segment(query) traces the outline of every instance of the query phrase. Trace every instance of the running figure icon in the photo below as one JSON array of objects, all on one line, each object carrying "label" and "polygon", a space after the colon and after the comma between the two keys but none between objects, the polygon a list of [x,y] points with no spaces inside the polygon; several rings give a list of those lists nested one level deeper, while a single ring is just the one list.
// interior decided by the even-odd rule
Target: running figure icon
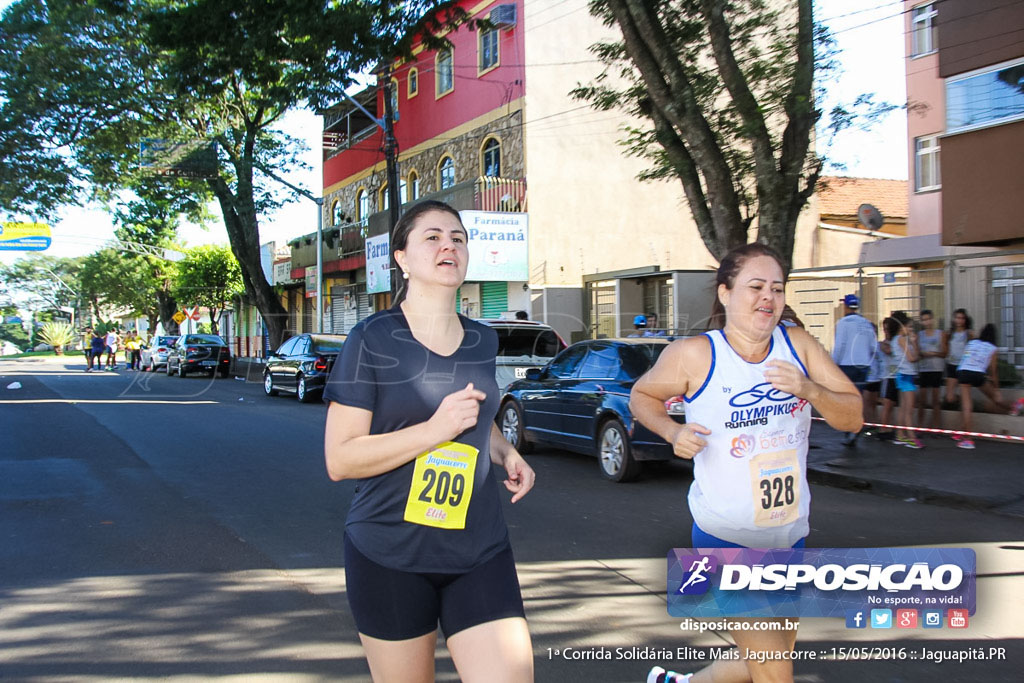
[{"label": "running figure icon", "polygon": [[705,582],[709,579],[703,574],[709,570],[709,557],[704,556],[698,561],[694,561],[689,569],[690,575],[684,583],[679,587],[679,593],[685,594],[687,588],[695,584]]}]

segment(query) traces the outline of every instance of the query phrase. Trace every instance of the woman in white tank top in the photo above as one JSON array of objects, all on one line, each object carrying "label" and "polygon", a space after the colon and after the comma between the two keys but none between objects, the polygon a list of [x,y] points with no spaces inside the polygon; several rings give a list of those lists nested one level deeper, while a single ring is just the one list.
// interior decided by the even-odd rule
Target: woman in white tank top
[{"label": "woman in white tank top", "polygon": [[959,308],[954,311],[951,330],[945,335],[946,363],[946,373],[944,402],[948,405],[953,404],[958,397],[957,384],[957,367],[962,357],[966,344],[975,336],[971,330],[972,322],[965,309]]},{"label": "woman in white tank top", "polygon": [[[978,338],[967,343],[957,369],[961,395],[962,431],[967,432],[973,431],[973,402],[971,392],[972,387],[978,388],[1002,413],[1018,414],[1024,401],[1022,398],[1015,407],[1004,401],[998,385],[997,362],[997,331],[995,325],[990,323],[984,326]],[[975,444],[969,435],[957,441],[960,448],[973,449]]]},{"label": "woman in white tank top", "polygon": [[[785,302],[785,271],[780,258],[769,248],[757,243],[734,249],[722,259],[717,278],[717,296],[708,333],[672,343],[633,388],[629,405],[635,417],[674,446],[676,456],[694,460],[694,480],[688,498],[694,521],[692,547],[787,547],[801,544],[808,531],[810,493],[806,477],[806,458],[812,405],[837,431],[857,432],[863,424],[860,393],[817,341],[800,328],[778,326]],[[777,653],[794,649],[796,630],[733,630],[731,634],[741,650]],[[709,674],[729,680],[752,676],[745,661],[716,661]],[[757,669],[774,680],[792,680],[792,661],[774,656]],[[680,394],[685,398],[687,423],[680,426],[665,413],[664,401]]]}]

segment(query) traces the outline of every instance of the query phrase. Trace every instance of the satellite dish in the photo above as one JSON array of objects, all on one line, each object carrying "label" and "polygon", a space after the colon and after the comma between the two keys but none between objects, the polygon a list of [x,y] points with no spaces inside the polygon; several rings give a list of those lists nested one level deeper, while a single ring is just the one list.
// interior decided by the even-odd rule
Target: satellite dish
[{"label": "satellite dish", "polygon": [[884,218],[878,209],[872,205],[866,203],[860,205],[858,209],[858,220],[862,225],[871,230],[877,230],[881,228],[884,223]]}]

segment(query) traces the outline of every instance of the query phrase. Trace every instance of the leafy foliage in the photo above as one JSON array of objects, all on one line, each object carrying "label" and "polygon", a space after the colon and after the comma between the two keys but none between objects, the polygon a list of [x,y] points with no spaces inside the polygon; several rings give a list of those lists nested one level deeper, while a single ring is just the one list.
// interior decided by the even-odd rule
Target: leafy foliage
[{"label": "leafy foliage", "polygon": [[39,338],[45,343],[55,348],[63,348],[71,345],[76,341],[77,336],[71,324],[66,322],[53,321],[44,323],[39,333]]},{"label": "leafy foliage", "polygon": [[7,292],[19,294],[23,299],[23,306],[29,310],[38,311],[74,306],[78,287],[78,279],[83,259],[56,257],[42,253],[32,253],[8,265],[0,265],[0,281]]},{"label": "leafy foliage", "polygon": [[220,314],[243,289],[241,271],[236,260],[228,248],[214,245],[208,245],[187,250],[185,259],[177,264],[178,273],[174,283],[173,294],[176,300],[185,305],[207,307],[210,312],[210,321],[212,329],[217,333],[217,320]]}]

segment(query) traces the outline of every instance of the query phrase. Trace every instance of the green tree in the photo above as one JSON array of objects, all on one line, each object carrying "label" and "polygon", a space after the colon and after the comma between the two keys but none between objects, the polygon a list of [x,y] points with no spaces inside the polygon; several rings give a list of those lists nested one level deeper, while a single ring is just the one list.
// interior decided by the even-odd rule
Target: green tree
[{"label": "green tree", "polygon": [[217,322],[221,313],[234,299],[244,291],[241,270],[236,259],[227,247],[212,245],[189,248],[184,259],[177,264],[177,275],[174,282],[173,296],[184,305],[208,307],[210,324],[214,334],[219,334]]},{"label": "green tree", "polygon": [[0,310],[0,344],[4,341],[10,342],[22,350],[28,349],[29,343],[29,335],[25,330],[22,322],[7,322],[8,319],[20,319],[20,315],[16,306],[3,306]]},{"label": "green tree", "polygon": [[[815,91],[815,69],[830,71],[836,67],[829,37],[823,29],[814,27],[811,0],[781,3],[768,0],[592,0],[590,12],[621,32],[621,40],[605,42],[591,48],[607,66],[596,82],[575,89],[574,94],[603,110],[620,108],[649,122],[646,126],[629,128],[625,144],[631,154],[648,159],[652,166],[640,176],[648,180],[675,178],[681,183],[700,236],[711,253],[718,259],[733,247],[747,243],[749,227],[757,221],[757,239],[777,249],[787,261],[791,260],[797,217],[814,190],[824,162],[810,143],[822,114],[817,104],[822,93]],[[850,125],[851,110],[844,110],[846,117],[839,125]]]},{"label": "green tree", "polygon": [[32,253],[7,265],[0,264],[0,281],[8,293],[19,297],[19,303],[26,309],[35,312],[75,307],[79,285],[79,275],[82,264],[82,258],[56,257],[42,253]]},{"label": "green tree", "polygon": [[261,312],[275,345],[282,340],[286,324],[284,309],[262,272],[259,249],[259,216],[294,197],[256,170],[295,166],[298,143],[274,129],[288,109],[304,102],[317,106],[339,99],[351,73],[362,71],[407,44],[415,29],[459,18],[452,1],[406,0],[315,3],[295,0],[49,0],[19,0],[0,19],[0,148],[18,163],[0,167],[1,207],[45,216],[64,204],[82,201],[104,187],[110,193],[139,179],[137,145],[144,137],[181,141],[201,139],[218,142],[219,169],[204,182],[217,201],[247,294]]}]

